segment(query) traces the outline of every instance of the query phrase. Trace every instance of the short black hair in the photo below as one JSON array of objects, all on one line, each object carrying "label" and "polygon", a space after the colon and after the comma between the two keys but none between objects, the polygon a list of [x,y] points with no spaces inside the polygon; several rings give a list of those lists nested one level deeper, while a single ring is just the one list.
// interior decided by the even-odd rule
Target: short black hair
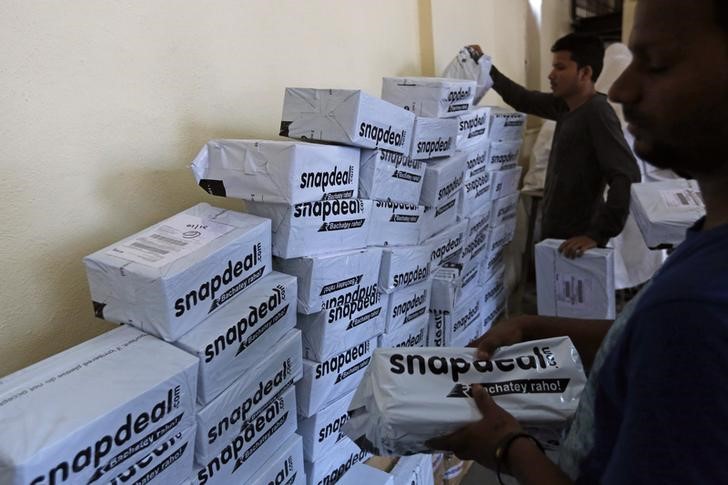
[{"label": "short black hair", "polygon": [[570,52],[572,60],[576,62],[579,68],[590,66],[592,70],[592,81],[595,83],[603,68],[604,54],[605,51],[603,43],[598,37],[591,35],[574,33],[570,33],[556,41],[551,48],[551,52],[564,51]]},{"label": "short black hair", "polygon": [[715,17],[719,27],[725,32],[728,33],[728,3],[724,0],[714,0],[713,3],[714,5]]}]

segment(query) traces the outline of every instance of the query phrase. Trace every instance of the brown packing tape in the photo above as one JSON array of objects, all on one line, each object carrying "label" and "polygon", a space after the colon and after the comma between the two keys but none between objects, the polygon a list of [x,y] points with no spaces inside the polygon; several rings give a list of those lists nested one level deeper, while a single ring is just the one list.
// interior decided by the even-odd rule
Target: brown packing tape
[{"label": "brown packing tape", "polygon": [[398,461],[399,457],[393,456],[373,456],[365,463],[374,468],[381,470],[385,472],[390,472],[394,467]]}]

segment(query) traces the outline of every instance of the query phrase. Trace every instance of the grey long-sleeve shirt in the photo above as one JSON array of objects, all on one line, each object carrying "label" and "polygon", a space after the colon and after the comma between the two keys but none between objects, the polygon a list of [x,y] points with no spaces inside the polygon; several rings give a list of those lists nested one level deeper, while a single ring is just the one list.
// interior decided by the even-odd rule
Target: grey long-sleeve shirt
[{"label": "grey long-sleeve shirt", "polygon": [[[604,94],[599,93],[571,112],[563,100],[551,94],[528,90],[509,79],[493,66],[491,73],[493,88],[515,110],[557,121],[546,175],[543,208],[542,234],[544,238],[566,239],[582,235],[588,235],[601,246],[622,231],[629,212],[630,185],[640,181],[640,171],[631,150],[625,140],[619,120]],[[603,194],[606,186],[610,187],[605,201]]]}]

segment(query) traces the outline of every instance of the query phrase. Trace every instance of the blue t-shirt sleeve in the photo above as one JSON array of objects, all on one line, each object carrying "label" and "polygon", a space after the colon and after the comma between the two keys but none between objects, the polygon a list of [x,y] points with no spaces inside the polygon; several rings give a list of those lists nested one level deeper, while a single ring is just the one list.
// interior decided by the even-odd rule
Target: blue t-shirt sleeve
[{"label": "blue t-shirt sleeve", "polygon": [[728,483],[728,337],[728,309],[708,303],[692,301],[688,303],[677,301],[657,304],[640,312],[638,320],[630,331],[623,363],[626,372],[616,384],[623,387],[624,402],[615,404],[623,413],[615,444],[602,479],[604,484],[661,483]]}]

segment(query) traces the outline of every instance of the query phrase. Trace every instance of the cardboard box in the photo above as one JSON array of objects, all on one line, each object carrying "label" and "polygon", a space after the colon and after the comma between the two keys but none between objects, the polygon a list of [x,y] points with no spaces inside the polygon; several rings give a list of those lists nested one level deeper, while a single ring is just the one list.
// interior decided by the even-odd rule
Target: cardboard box
[{"label": "cardboard box", "polygon": [[678,179],[667,181],[631,184],[631,197],[630,210],[643,236],[646,245],[650,248],[679,245],[684,239],[687,231],[696,221],[705,215],[705,205],[697,182],[693,180]]},{"label": "cardboard box", "polygon": [[304,417],[311,417],[326,406],[345,394],[355,389],[361,379],[370,360],[371,354],[377,345],[377,338],[375,337],[348,349],[320,363],[304,359],[303,379],[296,385],[298,400],[298,413]]},{"label": "cardboard box", "polygon": [[489,139],[492,141],[498,141],[517,140],[522,139],[525,128],[526,118],[526,114],[498,107],[492,107],[490,114],[490,124]]},{"label": "cardboard box", "polygon": [[411,144],[415,115],[386,101],[369,95],[359,90],[296,88],[286,88],[284,98],[280,135],[288,137],[338,143],[372,149],[380,148],[408,155]]},{"label": "cardboard box", "polygon": [[213,207],[207,204],[199,204],[84,258],[95,315],[110,321],[129,324],[170,341],[177,339],[271,271],[271,229],[270,222],[255,216]]},{"label": "cardboard box", "polygon": [[226,448],[229,444],[240,432],[247,422],[269,403],[282,395],[302,377],[301,333],[293,329],[280,341],[270,347],[268,357],[264,358],[208,404],[197,411],[197,441],[195,455],[198,464],[207,463]]},{"label": "cardboard box", "polygon": [[303,440],[303,455],[305,460],[313,462],[318,460],[335,449],[339,442],[346,437],[341,431],[348,418],[347,410],[353,396],[352,391],[333,402],[311,417],[299,419],[298,430]]},{"label": "cardboard box", "polygon": [[491,218],[492,224],[497,225],[502,224],[515,223],[517,216],[517,207],[520,194],[516,192],[512,194],[493,201],[491,209]]},{"label": "cardboard box", "polygon": [[111,484],[128,483],[145,483],[158,484],[181,483],[190,477],[193,471],[195,432],[195,427],[189,427],[162,440],[150,453],[140,458],[130,467],[107,483]]},{"label": "cardboard box", "polygon": [[381,290],[386,293],[420,283],[428,279],[430,275],[430,269],[431,247],[425,244],[414,246],[383,247],[379,277],[379,285]]},{"label": "cardboard box", "polygon": [[363,450],[346,436],[331,452],[315,462],[304,461],[304,463],[307,479],[307,485],[332,484],[337,483],[355,464],[366,461],[372,454]]},{"label": "cardboard box", "polygon": [[359,188],[361,198],[377,200],[389,200],[406,203],[417,204],[419,200],[426,166],[421,160],[413,160],[407,155],[380,149],[377,150],[361,150]]},{"label": "cardboard box", "polygon": [[462,250],[466,235],[467,227],[467,221],[463,221],[444,230],[427,240],[426,243],[431,248],[431,258],[430,260],[431,270],[448,262],[459,263],[462,254]]},{"label": "cardboard box", "polygon": [[252,479],[276,451],[295,433],[297,424],[295,411],[296,407],[296,395],[293,389],[289,388],[283,395],[274,399],[256,413],[236,437],[226,445],[222,451],[204,464],[196,463],[196,475],[193,481],[196,485],[209,484],[214,485],[236,483],[249,483]]},{"label": "cardboard box", "polygon": [[488,107],[477,107],[457,116],[456,119],[458,123],[458,132],[456,144],[456,148],[460,150],[470,147],[485,144],[487,145],[490,123],[490,112],[492,108]]},{"label": "cardboard box", "polygon": [[[295,276],[298,282],[298,313],[311,314],[321,311],[325,303],[349,292],[357,286],[368,286],[376,282],[379,276],[379,261],[381,257],[381,248],[366,248],[290,259],[274,258],[273,263],[274,268],[282,272]],[[328,307],[333,304],[329,302]]]},{"label": "cardboard box", "polygon": [[423,160],[451,156],[455,151],[455,147],[458,130],[458,122],[454,119],[434,118],[418,116],[415,121],[413,138],[410,155],[413,160]]},{"label": "cardboard box", "polygon": [[302,439],[299,435],[294,433],[262,466],[255,476],[250,478],[250,485],[268,485],[272,484],[305,485],[306,481],[305,472],[304,472]]},{"label": "cardboard box", "polygon": [[557,251],[563,240],[547,239],[535,245],[535,259],[537,283],[537,293],[538,315],[591,319],[615,319],[614,250],[610,248],[596,248],[588,250],[580,258],[568,259]]},{"label": "cardboard box", "polygon": [[370,466],[364,463],[360,462],[351,467],[351,468],[337,483],[341,485],[360,485],[364,484],[371,485],[395,485],[394,478],[391,474]]},{"label": "cardboard box", "polygon": [[385,245],[399,246],[404,245],[415,245],[420,241],[425,207],[420,205],[377,200],[372,202],[369,237],[368,243],[370,246]]},{"label": "cardboard box", "polygon": [[383,298],[378,288],[378,284],[375,282],[368,286],[358,286],[345,295],[337,298],[338,304],[319,313],[299,316],[298,326],[303,332],[303,352],[306,359],[317,362],[323,362],[339,353],[342,349],[346,349],[377,336],[384,332],[386,319],[387,299]]},{"label": "cardboard box", "polygon": [[494,141],[490,143],[486,166],[487,171],[505,170],[514,168],[518,165],[520,150],[522,139],[503,141]]},{"label": "cardboard box", "polygon": [[492,185],[493,185],[491,197],[494,200],[508,196],[518,191],[522,167],[519,166],[515,168],[490,172],[492,176]]},{"label": "cardboard box", "polygon": [[445,229],[457,223],[460,204],[462,197],[462,189],[458,189],[457,193],[446,199],[436,206],[425,207],[421,229],[421,239],[424,241],[443,231]]},{"label": "cardboard box", "polygon": [[292,206],[277,204],[250,202],[246,203],[246,210],[259,216],[272,219],[272,254],[282,258],[294,258],[344,250],[364,248],[367,244],[371,206],[371,201],[360,199],[339,199],[303,203]]},{"label": "cardboard box", "polygon": [[23,485],[40,480],[49,484],[63,476],[69,483],[88,483],[91,479],[110,480],[177,434],[194,427],[194,408],[197,378],[197,359],[183,351],[129,326],[122,326],[5,377],[0,382],[0,484]]},{"label": "cardboard box", "polygon": [[213,195],[265,202],[293,204],[326,199],[354,198],[358,197],[360,151],[355,148],[330,145],[284,141],[250,140],[220,140],[210,140],[202,149],[191,164],[191,168],[198,184],[205,190]]},{"label": "cardboard box", "polygon": [[404,326],[412,325],[423,319],[427,319],[427,312],[430,304],[432,280],[428,279],[420,283],[397,290],[388,295],[388,299],[386,319],[386,332],[393,332]]},{"label": "cardboard box", "polygon": [[427,343],[427,335],[429,324],[429,315],[426,311],[423,316],[392,332],[385,332],[380,336],[378,341],[379,347],[393,348],[398,347],[424,347]]},{"label": "cardboard box", "polygon": [[212,315],[173,344],[193,355],[199,359],[198,390],[197,400],[201,404],[206,404],[244,375],[267,355],[270,347],[294,327],[296,322],[295,304],[296,298],[296,278],[278,272],[272,272],[246,292],[235,297],[233,301]]},{"label": "cardboard box", "polygon": [[404,108],[414,113],[418,116],[439,118],[454,117],[468,110],[472,106],[476,85],[475,81],[455,79],[428,77],[383,77],[382,99]]},{"label": "cardboard box", "polygon": [[423,185],[420,200],[420,204],[430,207],[436,207],[440,205],[445,201],[452,198],[463,185],[465,165],[467,154],[463,152],[459,152],[452,156],[432,161],[427,163]]}]

